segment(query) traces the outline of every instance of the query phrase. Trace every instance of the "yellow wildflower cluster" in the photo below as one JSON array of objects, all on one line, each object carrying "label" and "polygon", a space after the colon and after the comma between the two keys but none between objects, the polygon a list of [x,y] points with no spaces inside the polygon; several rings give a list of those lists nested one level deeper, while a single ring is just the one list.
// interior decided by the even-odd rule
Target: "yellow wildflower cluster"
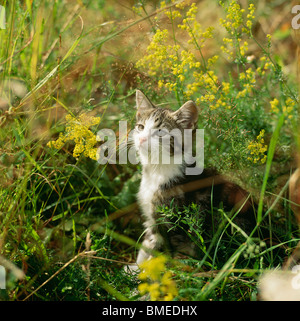
[{"label": "yellow wildflower cluster", "polygon": [[158,29],[153,37],[151,42],[147,49],[147,55],[137,62],[137,67],[142,67],[147,68],[150,76],[154,76],[159,71],[165,72],[176,64],[178,60],[178,52],[180,48],[178,45],[166,45],[169,35],[169,33],[167,29],[162,30]]},{"label": "yellow wildflower cluster", "polygon": [[213,27],[208,27],[204,32],[202,29],[200,23],[196,20],[196,16],[198,9],[196,5],[196,3],[192,3],[192,4],[186,14],[186,18],[182,20],[182,24],[178,24],[178,28],[182,29],[187,31],[190,37],[188,41],[189,44],[196,44],[197,47],[203,47],[205,40],[213,37]]},{"label": "yellow wildflower cluster", "polygon": [[178,293],[175,282],[171,278],[171,272],[166,270],[166,262],[167,260],[165,256],[159,256],[144,262],[140,266],[142,270],[138,276],[141,281],[143,281],[138,287],[138,288],[142,296],[143,295],[149,292],[151,301],[171,301]]},{"label": "yellow wildflower cluster", "polygon": [[[168,15],[170,19],[181,17],[183,21],[177,27],[187,32],[189,37],[187,48],[183,49],[175,42],[173,45],[166,44],[171,42],[173,37],[169,33],[167,29],[162,30],[158,28],[147,48],[147,54],[137,62],[137,67],[141,67],[147,70],[150,76],[161,75],[165,75],[158,82],[159,88],[164,88],[168,90],[177,92],[180,90],[184,95],[188,99],[201,88],[211,91],[217,92],[217,78],[212,70],[209,70],[219,57],[216,55],[210,58],[206,65],[203,59],[203,63],[201,63],[195,53],[197,51],[202,55],[201,49],[204,45],[205,40],[213,37],[213,28],[210,27],[203,31],[200,25],[195,18],[198,10],[196,3],[191,4],[185,13],[178,11],[183,10],[188,5],[184,2],[176,5],[177,10],[169,11],[167,8],[165,13],[172,12],[172,16]],[[161,8],[166,7],[166,1],[161,1]],[[185,83],[188,78],[188,84]]]},{"label": "yellow wildflower cluster", "polygon": [[292,118],[292,113],[294,109],[296,102],[292,99],[289,97],[285,100],[285,104],[282,106],[280,106],[279,101],[277,98],[275,98],[271,101],[270,102],[271,108],[271,112],[275,113],[276,114],[280,113],[281,110],[289,120],[290,119]]},{"label": "yellow wildflower cluster", "polygon": [[242,98],[252,93],[257,81],[257,78],[264,76],[265,72],[271,67],[271,63],[267,61],[266,62],[267,58],[264,56],[260,58],[261,64],[262,65],[254,69],[251,67],[247,68],[244,72],[240,72],[238,78],[240,86],[242,87],[240,91],[237,93],[236,98]]},{"label": "yellow wildflower cluster", "polygon": [[[175,20],[173,19],[180,18],[182,16],[179,10],[175,10],[171,8],[168,9],[170,10],[164,10],[164,12],[168,17],[171,20]],[[160,4],[160,8],[162,9],[166,7],[167,6],[165,1],[162,1]],[[171,1],[174,2],[173,0]]]},{"label": "yellow wildflower cluster", "polygon": [[294,109],[294,108],[296,104],[296,102],[292,99],[290,97],[285,100],[285,104],[282,108],[283,113],[287,116],[288,119],[291,119],[292,118],[292,114],[291,114]]},{"label": "yellow wildflower cluster", "polygon": [[[176,8],[181,10],[185,8],[185,7],[189,5],[189,0],[185,1],[182,1],[176,4],[175,7]],[[169,8],[174,11],[172,12],[175,12],[175,16],[181,17],[182,16],[180,12],[179,11],[175,9],[176,10],[172,9],[174,8],[173,6]],[[163,9],[167,7],[167,5],[166,1],[161,1],[160,4],[160,9]],[[169,16],[167,9],[163,11],[169,18],[173,18]],[[174,3],[178,0],[171,0],[171,3]]]},{"label": "yellow wildflower cluster", "polygon": [[251,30],[253,23],[254,18],[255,20],[254,11],[255,13],[255,8],[254,4],[249,4],[247,18],[246,25],[249,30],[247,31],[248,33],[250,29]]},{"label": "yellow wildflower cluster", "polygon": [[266,71],[270,69],[271,65],[270,61],[267,61],[267,57],[266,56],[262,56],[260,59],[261,64],[260,66],[256,68],[256,71],[259,76],[263,76],[264,75]]},{"label": "yellow wildflower cluster", "polygon": [[[202,49],[206,40],[213,37],[213,28],[209,27],[204,31],[196,18],[198,10],[197,6],[194,2],[187,7],[185,1],[182,6],[176,5],[175,9],[166,8],[166,12],[177,12],[174,17],[169,15],[169,19],[177,18],[181,18],[181,23],[177,24],[178,28],[187,32],[188,36],[187,45],[183,50],[174,39],[167,29],[157,29],[147,50],[147,54],[137,62],[137,67],[141,67],[148,71],[150,76],[160,75],[158,82],[158,87],[167,89],[176,93],[182,93],[186,99],[194,99],[196,103],[205,103],[209,105],[212,110],[222,107],[228,109],[233,105],[230,93],[231,86],[225,81],[221,83],[215,73],[213,68],[220,56],[215,55],[205,60],[202,53]],[[224,38],[221,50],[229,55],[229,59],[234,60],[234,52],[246,61],[246,55],[249,45],[247,41],[242,38],[244,32],[249,36],[249,29],[252,25],[255,8],[253,4],[249,4],[247,13],[235,0],[232,0],[226,7],[222,4],[227,13],[226,19],[221,19],[220,24],[224,26],[229,33],[229,37]],[[239,83],[241,88],[234,98],[236,99],[245,97],[253,92],[253,88],[256,84],[257,76],[262,76],[269,67],[270,63],[262,60],[261,66],[256,69],[250,67],[239,74]],[[167,6],[166,1],[161,1],[161,9]],[[175,27],[173,19],[172,21],[173,28]],[[174,40],[174,45],[169,44]]]},{"label": "yellow wildflower cluster", "polygon": [[[236,31],[243,23],[243,14],[245,11],[243,8],[242,10],[240,6],[236,1],[232,1],[229,5],[227,9],[227,12],[226,19],[220,19],[220,22],[226,29],[230,34],[234,35]],[[223,3],[220,4],[223,5]]]},{"label": "yellow wildflower cluster", "polygon": [[267,155],[266,156],[267,146],[264,142],[264,138],[265,130],[261,130],[255,141],[250,142],[248,146],[248,150],[250,151],[250,155],[252,155],[248,157],[248,160],[252,161],[253,163],[257,163],[260,161],[263,165],[266,161]]},{"label": "yellow wildflower cluster", "polygon": [[241,90],[237,93],[236,98],[241,98],[245,97],[253,92],[253,89],[255,86],[258,78],[264,76],[266,71],[271,68],[271,63],[268,61],[266,56],[264,56],[260,58],[261,65],[256,68],[256,69],[252,67],[247,68],[244,72],[240,72],[238,78],[239,82],[241,86]]},{"label": "yellow wildflower cluster", "polygon": [[207,70],[207,72],[194,72],[193,76],[195,80],[193,84],[187,85],[188,92],[187,90],[186,95],[188,97],[194,93],[196,93],[201,88],[205,88],[207,92],[207,93],[196,99],[196,103],[205,102],[212,103],[216,98],[215,94],[216,95],[218,91],[219,88],[218,79],[213,70]]},{"label": "yellow wildflower cluster", "polygon": [[52,148],[61,149],[66,142],[70,141],[76,143],[73,151],[73,155],[75,158],[79,157],[82,153],[87,157],[96,160],[96,155],[97,149],[95,146],[97,142],[96,136],[89,128],[100,123],[100,117],[90,117],[86,114],[82,114],[77,118],[69,114],[66,117],[66,124],[65,133],[60,133],[59,138],[55,141],[50,141],[47,145]]},{"label": "yellow wildflower cluster", "polygon": [[271,110],[271,111],[275,113],[279,113],[279,106],[278,108],[279,104],[279,100],[276,98],[274,98],[271,102],[270,100]]},{"label": "yellow wildflower cluster", "polygon": [[227,82],[222,82],[221,86],[217,86],[218,83],[216,77],[214,77],[214,86],[211,82],[211,90],[214,94],[208,94],[203,95],[200,99],[201,102],[208,102],[211,110],[214,110],[220,107],[225,107],[223,108],[230,109],[232,105],[228,103],[227,100],[230,90],[230,84]]},{"label": "yellow wildflower cluster", "polygon": [[[249,4],[247,17],[246,24],[244,24],[245,19],[244,18],[245,9],[241,9],[241,6],[235,1],[231,1],[228,7],[226,8],[227,14],[225,19],[220,18],[220,23],[227,31],[229,35],[229,39],[228,37],[223,38],[223,44],[220,48],[227,56],[229,60],[234,60],[234,52],[236,49],[239,56],[244,57],[246,52],[248,51],[248,42],[242,40],[242,35],[247,33],[247,35],[251,34],[251,30],[254,18],[255,18],[254,14],[255,8],[253,4]],[[225,7],[223,3],[220,4]]]},{"label": "yellow wildflower cluster", "polygon": [[239,79],[241,84],[242,84],[243,88],[242,90],[238,92],[237,96],[236,96],[237,98],[244,97],[252,92],[252,89],[256,82],[256,74],[254,70],[250,67],[251,68],[246,69],[246,73],[242,72],[239,74]]},{"label": "yellow wildflower cluster", "polygon": [[[247,16],[246,25],[244,23],[244,17],[245,9],[242,9],[240,5],[235,1],[231,1],[226,9],[227,12],[226,19],[220,19],[220,23],[225,27],[229,34],[233,36],[240,32],[245,33],[250,33],[253,21],[255,17],[254,14],[255,9],[254,4],[250,4],[248,8],[248,12]],[[223,3],[221,1],[221,6],[225,7]]]},{"label": "yellow wildflower cluster", "polygon": [[165,13],[169,18],[171,20],[175,20],[173,19],[179,18],[181,17],[181,13],[177,10],[174,10],[170,9],[170,11],[166,11]]}]

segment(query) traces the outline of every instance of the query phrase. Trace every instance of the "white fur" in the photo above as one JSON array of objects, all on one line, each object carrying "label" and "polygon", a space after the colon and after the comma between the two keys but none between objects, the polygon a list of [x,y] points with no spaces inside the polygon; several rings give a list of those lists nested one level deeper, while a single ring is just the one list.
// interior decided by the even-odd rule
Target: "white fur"
[{"label": "white fur", "polygon": [[259,289],[260,295],[262,300],[267,301],[300,301],[299,275],[296,271],[271,270],[267,272],[262,275],[259,281]]},{"label": "white fur", "polygon": [[178,164],[172,164],[168,165],[164,164],[153,165],[149,164],[144,166],[142,180],[140,185],[140,189],[138,195],[138,199],[143,211],[143,213],[147,219],[145,228],[155,225],[155,221],[152,215],[153,215],[152,200],[153,196],[158,190],[161,185],[168,184],[172,180],[183,175],[182,169],[182,165]]}]

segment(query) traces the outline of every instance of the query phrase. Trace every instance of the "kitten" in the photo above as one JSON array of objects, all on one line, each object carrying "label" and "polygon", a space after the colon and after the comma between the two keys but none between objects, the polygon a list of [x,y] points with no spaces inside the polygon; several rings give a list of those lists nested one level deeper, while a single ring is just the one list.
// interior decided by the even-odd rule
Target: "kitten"
[{"label": "kitten", "polygon": [[[180,153],[183,153],[184,144],[180,144],[177,140],[184,136],[186,129],[195,129],[198,119],[198,110],[193,101],[189,101],[176,111],[165,108],[157,108],[141,91],[137,90],[136,95],[137,112],[136,117],[136,124],[133,137],[135,146],[138,152],[142,166],[142,178],[138,195],[138,201],[144,220],[145,232],[143,246],[139,251],[135,267],[131,265],[131,269],[135,269],[144,261],[151,257],[151,251],[145,250],[167,250],[173,253],[180,252],[194,257],[198,257],[197,248],[182,229],[170,229],[172,222],[168,221],[158,224],[161,215],[158,208],[165,205],[178,209],[193,203],[199,206],[198,219],[204,218],[207,226],[211,223],[211,207],[218,208],[221,203],[225,212],[233,209],[240,210],[235,221],[241,228],[247,230],[248,226],[253,225],[255,221],[251,199],[248,194],[240,187],[231,183],[212,169],[205,169],[200,175],[186,175],[187,164],[183,161],[179,164],[173,160],[176,155],[176,148],[181,148]],[[177,129],[177,135],[170,137],[168,146],[164,146],[163,138],[169,134],[172,129]],[[165,152],[170,154],[170,163],[165,165],[162,161],[162,156]],[[153,163],[153,154],[158,155]]]}]

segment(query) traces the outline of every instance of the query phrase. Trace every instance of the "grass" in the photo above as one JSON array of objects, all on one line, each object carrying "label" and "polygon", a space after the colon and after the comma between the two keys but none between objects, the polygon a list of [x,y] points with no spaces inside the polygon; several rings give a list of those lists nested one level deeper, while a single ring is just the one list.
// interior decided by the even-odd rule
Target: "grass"
[{"label": "grass", "polygon": [[[70,142],[57,150],[46,145],[65,130],[65,116],[84,114],[100,117],[100,123],[90,129],[95,133],[102,128],[118,129],[118,120],[134,121],[134,90],[139,87],[154,101],[163,106],[169,104],[176,108],[187,99],[194,99],[200,106],[199,128],[205,128],[205,163],[227,174],[251,192],[258,203],[257,226],[251,235],[247,235],[236,226],[221,208],[211,213],[222,217],[222,223],[208,239],[199,234],[202,222],[194,222],[191,215],[196,207],[186,208],[185,220],[199,237],[198,245],[203,251],[202,261],[182,256],[169,259],[168,266],[178,291],[175,300],[257,300],[257,279],[266,270],[280,267],[299,242],[299,234],[287,197],[288,177],[296,166],[298,104],[297,99],[296,62],[290,52],[296,50],[288,18],[281,14],[290,10],[284,2],[278,1],[256,8],[255,18],[247,18],[247,14],[232,14],[233,7],[227,1],[223,6],[211,1],[196,2],[195,12],[189,11],[191,7],[177,8],[176,3],[136,2],[134,7],[109,1],[85,1],[67,5],[53,0],[0,2],[6,9],[6,29],[0,32],[0,263],[7,268],[6,290],[0,290],[0,300],[136,300],[140,297],[135,290],[140,280],[123,272],[124,262],[134,262],[143,230],[135,197],[140,179],[140,165],[101,165],[86,156],[73,157],[74,143]],[[226,20],[241,17],[243,23],[229,30],[215,21],[221,18]],[[162,215],[173,215],[181,225],[179,212],[174,213],[169,209],[162,209]],[[162,30],[167,30],[162,41],[152,42]],[[275,98],[279,101],[278,110],[270,108]],[[250,31],[242,31],[248,20],[252,23]],[[261,240],[253,236],[256,231],[265,233]],[[271,34],[271,41],[262,31],[262,27]],[[264,130],[263,143],[256,138]],[[215,35],[210,37],[210,26],[215,28]],[[250,144],[255,147],[255,154],[251,154]],[[175,16],[178,10],[182,17]]]}]

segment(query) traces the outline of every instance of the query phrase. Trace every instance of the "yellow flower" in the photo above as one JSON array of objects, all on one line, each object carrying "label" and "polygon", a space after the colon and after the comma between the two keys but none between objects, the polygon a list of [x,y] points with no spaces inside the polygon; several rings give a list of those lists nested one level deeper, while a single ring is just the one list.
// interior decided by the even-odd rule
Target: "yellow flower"
[{"label": "yellow flower", "polygon": [[292,114],[293,111],[296,104],[296,103],[292,98],[288,97],[285,101],[285,103],[280,109],[279,106],[279,102],[277,98],[275,98],[271,101],[270,102],[271,108],[271,112],[278,114],[280,111],[281,110],[289,120],[290,119],[293,117]]},{"label": "yellow flower", "polygon": [[[199,89],[208,91],[211,94],[216,94],[219,86],[217,77],[211,69],[218,59],[217,55],[208,58],[206,63],[202,55],[201,49],[205,44],[206,39],[213,37],[213,28],[209,27],[203,30],[196,17],[198,11],[197,4],[193,3],[187,8],[189,4],[187,1],[176,5],[176,10],[171,11],[175,14],[174,18],[179,16],[178,10],[182,16],[182,21],[177,27],[187,32],[188,36],[186,49],[184,49],[176,43],[171,45],[174,41],[168,30],[157,29],[149,45],[146,50],[146,54],[138,61],[136,65],[144,69],[151,76],[164,76],[158,79],[158,87],[166,89],[178,93],[179,89],[184,94],[185,98],[189,98],[197,99],[197,97],[191,97],[195,94],[199,95]],[[162,1],[160,7],[165,8],[167,1]],[[201,54],[196,56],[199,52]]]},{"label": "yellow flower", "polygon": [[245,33],[248,37],[251,32],[254,16],[255,7],[251,3],[248,8],[247,20],[245,25],[245,20],[244,16],[245,10],[240,8],[242,7],[234,0],[229,3],[227,7],[222,1],[221,4],[224,8],[227,14],[225,19],[221,18],[220,21],[221,26],[225,28],[229,35],[229,39],[228,37],[223,38],[224,46],[219,47],[224,53],[228,55],[228,60],[233,60],[234,56],[234,52],[237,49],[240,55],[243,56],[245,55],[246,51],[248,51],[248,44],[246,41],[241,45],[242,37]]},{"label": "yellow flower", "polygon": [[159,80],[158,83],[158,87],[161,88],[164,86],[164,82],[161,80]]},{"label": "yellow flower", "polygon": [[161,10],[162,9],[166,7],[166,1],[161,1],[160,6]]},{"label": "yellow flower", "polygon": [[181,75],[178,76],[179,79],[182,83],[185,79],[185,76],[181,74]]},{"label": "yellow flower", "polygon": [[169,33],[167,29],[162,30],[158,29],[152,39],[150,45],[146,48],[147,54],[137,62],[137,67],[141,67],[149,70],[148,71],[149,75],[155,76],[157,72],[168,73],[168,70],[176,63],[177,59],[177,53],[179,49],[179,45],[166,45],[167,41],[169,37]]},{"label": "yellow flower", "polygon": [[254,17],[255,19],[254,13],[255,9],[254,4],[250,4],[248,8],[249,13],[247,14],[247,18],[248,20],[246,22],[246,27],[247,25],[248,29],[251,29],[252,28]]},{"label": "yellow flower", "polygon": [[180,18],[182,16],[180,12],[178,10],[174,10],[170,9],[171,10],[166,10],[165,13],[168,17],[170,20],[174,20],[176,18]]},{"label": "yellow flower", "polygon": [[138,289],[141,295],[143,295],[148,292],[149,286],[149,284],[147,283],[142,283],[138,285]]},{"label": "yellow flower", "polygon": [[188,1],[183,1],[181,2],[177,4],[176,3],[176,8],[183,10],[184,8],[185,7],[189,5]]},{"label": "yellow flower", "polygon": [[187,13],[187,17],[195,17],[196,14],[198,10],[196,4],[197,3],[192,3],[192,6],[191,4],[190,8]]},{"label": "yellow flower", "polygon": [[148,286],[148,290],[149,292],[151,301],[155,301],[159,300],[160,295],[161,295],[160,291],[160,287],[159,283],[155,282],[156,283],[153,283]]},{"label": "yellow flower", "polygon": [[266,153],[268,147],[264,143],[264,136],[265,130],[261,130],[255,141],[250,142],[247,148],[250,152],[250,157],[249,155],[248,160],[252,161],[253,163],[257,163],[260,161],[262,164],[265,163],[267,156],[265,153]]},{"label": "yellow flower", "polygon": [[279,107],[278,109],[279,102],[277,98],[274,98],[271,102],[270,100],[271,110],[271,111],[277,113],[279,112]]},{"label": "yellow flower", "polygon": [[153,258],[147,261],[143,262],[140,266],[142,270],[139,275],[138,278],[143,281],[138,287],[141,295],[149,293],[151,301],[166,300],[172,300],[178,293],[175,282],[171,278],[172,276],[170,271],[166,271],[166,256],[158,256],[160,257]]},{"label": "yellow flower", "polygon": [[288,98],[287,98],[285,102],[286,106],[286,112],[288,116],[288,118],[292,118],[291,112],[292,112],[296,104],[296,102],[292,99],[290,97]]},{"label": "yellow flower", "polygon": [[247,91],[248,90],[244,89],[240,91],[239,91],[236,97],[238,98],[242,98],[246,96],[247,92]]},{"label": "yellow flower", "polygon": [[152,260],[144,261],[140,266],[143,271],[139,274],[139,278],[142,280],[146,279],[147,277],[151,277],[151,279],[157,281],[160,277],[161,273],[165,268],[166,257],[162,256],[158,256],[160,257],[154,258],[150,259]]},{"label": "yellow flower", "polygon": [[214,55],[214,56],[208,59],[207,64],[207,68],[209,68],[213,66],[219,58],[219,57],[218,55]]},{"label": "yellow flower", "polygon": [[[220,19],[220,22],[226,29],[231,35],[234,35],[236,31],[243,23],[243,14],[245,10],[241,8],[239,4],[235,1],[231,1],[228,7],[226,8],[225,8],[227,12],[226,19]],[[223,6],[225,5],[221,3]]]},{"label": "yellow flower", "polygon": [[246,51],[248,51],[248,42],[244,41],[244,44],[240,46],[240,52],[241,56],[244,56]]},{"label": "yellow flower", "polygon": [[59,138],[55,141],[51,141],[47,144],[49,147],[58,149],[62,148],[65,143],[69,141],[74,142],[75,146],[73,150],[73,157],[77,158],[83,153],[87,157],[89,157],[96,160],[96,154],[97,148],[93,147],[97,144],[96,136],[89,128],[96,125],[100,123],[100,117],[92,117],[85,114],[82,114],[77,118],[69,114],[65,117],[66,121],[66,126],[64,134],[60,133]]},{"label": "yellow flower", "polygon": [[230,88],[230,84],[228,82],[224,82],[223,80],[222,85],[222,90],[225,95],[229,94]]}]

